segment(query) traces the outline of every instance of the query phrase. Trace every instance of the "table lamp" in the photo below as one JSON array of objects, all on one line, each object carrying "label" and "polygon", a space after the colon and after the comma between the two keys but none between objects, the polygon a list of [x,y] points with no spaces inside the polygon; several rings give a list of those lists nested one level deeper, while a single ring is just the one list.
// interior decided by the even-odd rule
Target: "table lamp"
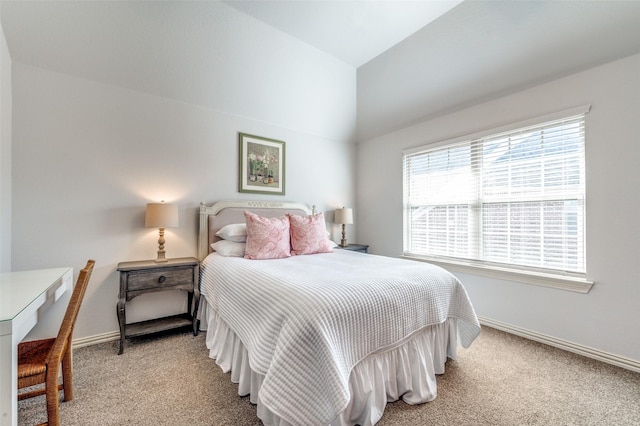
[{"label": "table lamp", "polygon": [[169,261],[165,257],[165,252],[164,247],[165,241],[164,234],[165,228],[172,227],[177,227],[179,223],[178,216],[178,209],[176,205],[160,202],[162,203],[148,203],[146,209],[145,224],[147,228],[159,228],[158,249],[156,263],[161,263]]},{"label": "table lamp", "polygon": [[347,243],[345,225],[353,223],[353,212],[351,208],[344,208],[335,210],[335,223],[342,224],[342,237],[340,245],[341,247],[345,247],[348,245]]}]

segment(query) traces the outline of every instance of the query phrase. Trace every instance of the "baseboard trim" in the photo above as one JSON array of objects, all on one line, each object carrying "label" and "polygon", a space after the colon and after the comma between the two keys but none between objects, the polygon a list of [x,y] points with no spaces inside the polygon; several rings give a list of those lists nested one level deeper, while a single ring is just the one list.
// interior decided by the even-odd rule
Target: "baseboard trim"
[{"label": "baseboard trim", "polygon": [[120,337],[120,333],[117,331],[112,331],[114,332],[105,333],[97,335],[74,339],[72,344],[74,349],[92,345],[102,343],[118,340]]},{"label": "baseboard trim", "polygon": [[[633,371],[640,372],[640,362],[627,358],[581,345],[540,333],[484,317],[479,316],[480,323],[489,327],[545,344],[574,353]],[[78,348],[117,340],[121,337],[118,331],[114,331],[107,333],[85,337],[73,340],[73,347]]]},{"label": "baseboard trim", "polygon": [[479,317],[479,322],[483,325],[516,335],[574,353],[636,372],[640,372],[640,361],[638,361],[588,347],[540,333],[483,317]]}]

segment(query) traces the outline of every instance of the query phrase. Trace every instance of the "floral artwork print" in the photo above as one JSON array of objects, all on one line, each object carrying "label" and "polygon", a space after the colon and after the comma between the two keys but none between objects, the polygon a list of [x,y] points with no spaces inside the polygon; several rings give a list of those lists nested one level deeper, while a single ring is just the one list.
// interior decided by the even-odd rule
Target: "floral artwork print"
[{"label": "floral artwork print", "polygon": [[239,191],[244,192],[277,194],[284,194],[284,153],[285,143],[281,141],[240,133],[239,141],[240,143],[240,180]]},{"label": "floral artwork print", "polygon": [[262,145],[251,143],[247,143],[249,152],[247,157],[249,169],[249,180],[253,183],[276,186],[279,180],[278,165],[277,149],[270,147],[265,147]]}]

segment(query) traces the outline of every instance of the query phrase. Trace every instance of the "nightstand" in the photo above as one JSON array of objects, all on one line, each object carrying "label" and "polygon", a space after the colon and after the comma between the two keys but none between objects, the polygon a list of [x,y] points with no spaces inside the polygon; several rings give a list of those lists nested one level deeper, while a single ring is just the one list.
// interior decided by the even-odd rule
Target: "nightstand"
[{"label": "nightstand", "polygon": [[355,251],[364,253],[368,253],[368,245],[356,244],[349,244],[346,246],[341,246],[339,245],[334,248],[341,249]]},{"label": "nightstand", "polygon": [[[157,263],[153,260],[128,262],[120,262],[117,269],[120,273],[120,282],[119,299],[117,305],[117,312],[120,331],[120,345],[119,354],[123,354],[126,337],[134,337],[187,326],[193,327],[194,336],[198,334],[196,317],[200,298],[199,283],[199,263],[197,259],[192,257],[169,259],[164,263]],[[187,313],[127,324],[126,320],[125,303],[140,295],[169,290],[183,290],[187,292]]]}]

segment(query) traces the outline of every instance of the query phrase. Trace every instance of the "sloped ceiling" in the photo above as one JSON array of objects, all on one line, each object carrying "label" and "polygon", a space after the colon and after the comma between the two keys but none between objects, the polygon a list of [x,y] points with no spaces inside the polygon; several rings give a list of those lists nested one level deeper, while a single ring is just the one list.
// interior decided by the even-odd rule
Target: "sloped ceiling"
[{"label": "sloped ceiling", "polygon": [[438,18],[459,4],[463,0],[440,0],[418,1],[395,0],[343,1],[311,0],[243,1],[232,0],[224,2],[234,8],[270,25],[344,61],[352,66],[359,67]]},{"label": "sloped ceiling", "polygon": [[[431,118],[502,96],[640,52],[640,1],[465,1],[451,11],[372,60],[358,69],[357,79],[358,89],[358,139],[365,140]],[[638,86],[629,90],[639,90],[640,80],[638,75]]]},{"label": "sloped ceiling", "polygon": [[[211,36],[219,36],[221,29],[208,28],[211,16],[228,15],[230,9],[238,10],[337,58],[358,72],[358,131],[360,139],[372,137],[423,118],[449,111],[619,58],[640,52],[640,1],[484,1],[402,2],[350,1],[267,1],[215,2],[115,1],[61,2],[2,1],[2,22],[12,59],[27,64],[148,92],[161,84],[171,84],[160,95],[185,99],[181,90],[198,91],[193,85],[205,81],[210,72],[198,58],[198,49],[210,49]],[[238,31],[229,23],[223,31]],[[178,78],[189,82],[175,84]],[[393,30],[399,26],[404,32]]]}]

